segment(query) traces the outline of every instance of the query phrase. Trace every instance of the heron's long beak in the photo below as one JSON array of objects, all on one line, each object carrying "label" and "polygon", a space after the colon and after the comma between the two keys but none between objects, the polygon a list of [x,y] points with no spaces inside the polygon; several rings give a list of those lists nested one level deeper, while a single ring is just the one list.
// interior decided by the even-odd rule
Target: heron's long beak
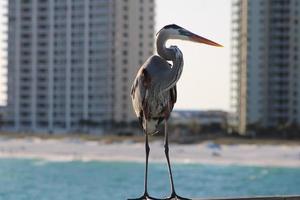
[{"label": "heron's long beak", "polygon": [[218,47],[223,47],[223,46],[215,42],[200,36],[193,33],[185,29],[181,29],[179,30],[180,34],[185,36],[191,41],[205,44]]}]

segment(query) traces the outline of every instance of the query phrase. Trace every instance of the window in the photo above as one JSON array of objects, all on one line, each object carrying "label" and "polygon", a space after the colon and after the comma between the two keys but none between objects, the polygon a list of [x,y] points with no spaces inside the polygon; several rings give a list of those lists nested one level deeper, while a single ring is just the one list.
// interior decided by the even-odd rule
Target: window
[{"label": "window", "polygon": [[23,4],[27,4],[31,2],[31,0],[23,0],[22,2]]}]

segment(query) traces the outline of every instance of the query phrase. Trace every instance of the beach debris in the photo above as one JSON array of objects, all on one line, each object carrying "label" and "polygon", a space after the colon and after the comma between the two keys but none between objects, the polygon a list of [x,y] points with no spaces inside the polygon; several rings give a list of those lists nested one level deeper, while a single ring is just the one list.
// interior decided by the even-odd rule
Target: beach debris
[{"label": "beach debris", "polygon": [[210,149],[212,149],[217,150],[215,149],[220,150],[221,150],[221,145],[213,142],[208,142],[206,146]]}]

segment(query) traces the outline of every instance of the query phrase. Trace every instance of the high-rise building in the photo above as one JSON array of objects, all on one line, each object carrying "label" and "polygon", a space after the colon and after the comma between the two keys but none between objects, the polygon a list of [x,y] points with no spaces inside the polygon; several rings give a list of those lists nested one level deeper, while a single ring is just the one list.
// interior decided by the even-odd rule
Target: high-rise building
[{"label": "high-rise building", "polygon": [[133,111],[132,106],[130,92],[132,83],[140,66],[144,63],[147,58],[153,54],[154,44],[154,0],[115,0],[114,25],[114,29],[113,64],[113,104],[113,118],[115,122],[129,122],[137,119]]},{"label": "high-rise building", "polygon": [[139,66],[153,51],[154,25],[154,1],[117,0],[8,0],[8,79],[7,120],[12,128],[17,131],[30,131],[63,132],[80,131],[85,126],[91,126],[99,128],[113,121],[119,122],[123,121],[128,122],[135,119],[130,105],[130,84]]},{"label": "high-rise building", "polygon": [[296,124],[300,125],[300,29],[300,2],[296,0],[232,0],[232,40],[231,83],[231,105],[232,111],[236,114],[233,123],[235,123],[239,132],[243,134],[247,132],[247,127],[255,126],[266,127],[276,127],[285,125]]}]

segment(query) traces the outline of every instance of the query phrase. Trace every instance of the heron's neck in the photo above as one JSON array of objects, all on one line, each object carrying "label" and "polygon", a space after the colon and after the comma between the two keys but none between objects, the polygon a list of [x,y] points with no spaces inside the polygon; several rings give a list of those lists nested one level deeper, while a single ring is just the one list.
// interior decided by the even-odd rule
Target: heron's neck
[{"label": "heron's neck", "polygon": [[169,48],[166,47],[166,41],[171,38],[169,38],[168,35],[167,35],[162,32],[163,33],[159,33],[156,40],[156,46],[158,55],[159,55],[163,58],[171,61],[175,60],[175,53],[173,49]]},{"label": "heron's neck", "polygon": [[156,40],[156,46],[158,55],[159,55],[166,60],[172,61],[173,63],[172,69],[170,72],[170,82],[167,88],[164,89],[169,89],[175,86],[181,75],[183,67],[183,57],[182,53],[179,49],[179,48],[172,46],[168,48],[165,46],[168,39],[170,39],[169,36],[162,32],[163,33],[159,33]]}]

